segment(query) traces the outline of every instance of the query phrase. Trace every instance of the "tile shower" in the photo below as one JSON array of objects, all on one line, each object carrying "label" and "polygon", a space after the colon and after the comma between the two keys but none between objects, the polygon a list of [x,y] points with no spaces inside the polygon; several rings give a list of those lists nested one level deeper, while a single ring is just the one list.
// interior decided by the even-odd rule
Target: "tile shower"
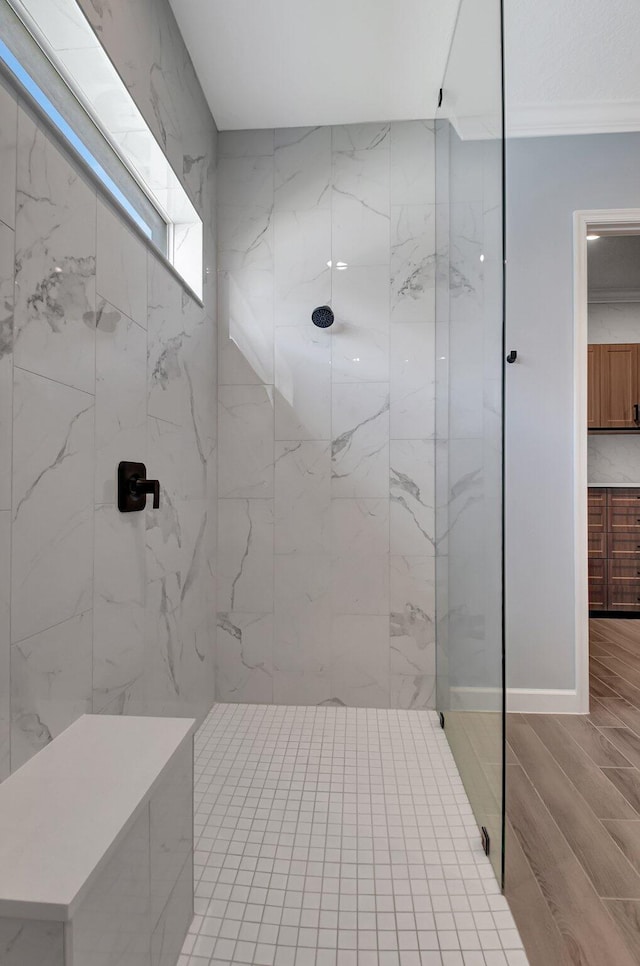
[{"label": "tile shower", "polygon": [[[217,199],[219,258],[218,417],[219,422],[217,699],[222,701],[416,708],[435,706],[434,497],[435,204],[433,123],[413,122],[225,133],[219,135]],[[313,308],[330,303],[337,319],[329,330],[314,328],[310,318]]]}]

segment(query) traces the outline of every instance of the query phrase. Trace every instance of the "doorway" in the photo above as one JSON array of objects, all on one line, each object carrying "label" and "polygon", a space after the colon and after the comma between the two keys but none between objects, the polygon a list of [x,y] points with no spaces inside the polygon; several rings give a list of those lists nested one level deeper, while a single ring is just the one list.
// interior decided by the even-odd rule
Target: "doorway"
[{"label": "doorway", "polygon": [[[579,211],[574,214],[574,379],[575,403],[574,454],[576,558],[575,562],[576,640],[576,683],[578,712],[590,713],[590,621],[632,619],[640,614],[640,581],[634,547],[640,544],[640,527],[635,534],[636,500],[640,500],[640,271],[634,282],[634,265],[640,265],[640,209],[636,209]],[[627,629],[627,634],[637,632],[640,653],[640,622]],[[639,455],[637,481],[632,470],[635,451]],[[598,637],[604,627],[594,623],[592,628]]]}]

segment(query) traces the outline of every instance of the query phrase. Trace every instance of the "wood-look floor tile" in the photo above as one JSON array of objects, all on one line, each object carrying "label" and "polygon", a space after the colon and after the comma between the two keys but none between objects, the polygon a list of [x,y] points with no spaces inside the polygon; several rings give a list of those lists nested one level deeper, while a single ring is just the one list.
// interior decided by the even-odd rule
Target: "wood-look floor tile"
[{"label": "wood-look floor tile", "polygon": [[[636,812],[640,815],[640,772],[634,768],[626,768],[620,769],[610,768],[606,768],[601,771],[620,792],[633,807]],[[600,816],[603,818],[610,818],[613,816]]]},{"label": "wood-look floor tile", "polygon": [[605,902],[605,906],[620,930],[625,939],[627,945],[634,956],[636,963],[640,963],[640,905],[638,901],[610,900]]},{"label": "wood-look floor tile", "polygon": [[610,687],[599,677],[590,672],[589,678],[590,684],[590,693],[600,699],[607,697],[615,698],[620,696],[617,692]]},{"label": "wood-look floor tile", "polygon": [[586,717],[591,723],[600,728],[619,727],[622,723],[621,719],[615,714],[615,707],[609,707],[599,699],[591,695],[590,706],[590,714]]},{"label": "wood-look floor tile", "polygon": [[545,897],[521,847],[517,836],[509,821],[506,825],[505,857],[506,861],[505,876],[505,894],[525,948],[530,966],[573,966],[574,961],[571,956],[567,945],[557,926]]},{"label": "wood-look floor tile", "polygon": [[553,716],[553,720],[569,733],[572,737],[597,765],[604,767],[627,767],[631,763],[622,751],[617,750],[610,740],[584,717],[577,715],[564,715],[560,716]]},{"label": "wood-look floor tile", "polygon": [[640,737],[628,728],[623,727],[608,729],[607,734],[610,739],[627,759],[636,769],[640,767]]},{"label": "wood-look floor tile", "polygon": [[604,667],[621,677],[629,684],[640,689],[640,670],[636,669],[629,664],[617,657],[608,657],[598,658],[598,662],[604,665]]},{"label": "wood-look floor tile", "polygon": [[633,732],[640,735],[640,709],[636,708],[623,698],[604,698],[600,701],[606,709],[615,714],[619,721]]},{"label": "wood-look floor tile", "polygon": [[[621,932],[607,912],[583,869],[520,766],[509,765],[508,785],[509,817],[516,836],[544,896],[556,924],[572,957],[569,961],[577,966],[638,966],[638,961],[629,950]],[[550,960],[547,966],[557,966]]]},{"label": "wood-look floor tile", "polygon": [[[576,793],[575,787],[532,728],[526,724],[514,726],[511,733],[512,746],[520,764],[589,877],[600,896],[640,898],[640,876],[611,844],[610,836],[582,796]],[[591,768],[598,779],[602,780],[598,767],[591,761]],[[564,738],[559,725],[556,725],[559,741],[570,740]],[[628,815],[632,814],[627,804],[621,803]]]},{"label": "wood-look floor tile", "polygon": [[637,688],[620,675],[606,677],[606,686],[615,692],[617,696],[622,697],[635,707],[640,707],[640,689]]},{"label": "wood-look floor tile", "polygon": [[613,839],[635,869],[640,873],[640,818],[635,821],[626,821],[620,820],[604,821],[603,824]]},{"label": "wood-look floor tile", "polygon": [[[582,796],[597,817],[610,819],[621,818],[631,819],[636,817],[627,799],[621,794],[612,793],[611,782],[606,779],[601,770],[565,731],[560,731],[558,725],[548,715],[527,715],[526,720]],[[512,742],[512,746],[521,761],[519,750]]]}]

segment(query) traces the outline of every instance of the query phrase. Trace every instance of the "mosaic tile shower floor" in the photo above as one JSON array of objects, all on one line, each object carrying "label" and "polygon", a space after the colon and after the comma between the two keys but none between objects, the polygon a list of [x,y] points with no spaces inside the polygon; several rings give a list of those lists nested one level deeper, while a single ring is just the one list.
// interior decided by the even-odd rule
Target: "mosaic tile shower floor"
[{"label": "mosaic tile shower floor", "polygon": [[515,924],[480,845],[477,826],[447,741],[433,712],[227,704],[215,706],[197,733],[195,752],[195,917],[178,966],[434,966],[526,966],[527,961]]}]

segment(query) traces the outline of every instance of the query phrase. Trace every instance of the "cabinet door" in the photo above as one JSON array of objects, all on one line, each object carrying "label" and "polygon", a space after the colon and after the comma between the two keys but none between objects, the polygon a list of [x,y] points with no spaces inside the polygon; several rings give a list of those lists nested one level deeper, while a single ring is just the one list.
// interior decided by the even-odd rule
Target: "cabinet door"
[{"label": "cabinet door", "polygon": [[588,428],[599,428],[601,424],[601,380],[600,376],[601,360],[603,346],[598,344],[588,344],[588,376],[587,380],[588,392],[588,411],[587,415],[588,423]]},{"label": "cabinet door", "polygon": [[635,428],[640,425],[636,420],[636,405],[640,403],[638,396],[638,344],[608,344],[600,346],[600,353],[596,357],[600,367],[600,427],[605,428]]}]

